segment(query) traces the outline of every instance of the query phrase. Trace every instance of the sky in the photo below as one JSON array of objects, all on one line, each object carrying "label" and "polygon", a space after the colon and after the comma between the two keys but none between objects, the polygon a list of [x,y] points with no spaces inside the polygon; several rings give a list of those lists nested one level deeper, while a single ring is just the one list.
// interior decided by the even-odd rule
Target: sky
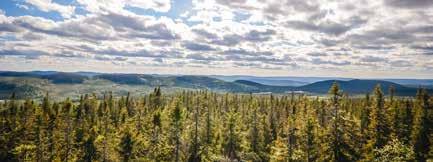
[{"label": "sky", "polygon": [[433,78],[433,0],[234,0],[0,0],[0,70],[20,71],[41,70],[72,71],[86,71],[116,73],[216,75],[292,76],[317,76],[371,78]]}]

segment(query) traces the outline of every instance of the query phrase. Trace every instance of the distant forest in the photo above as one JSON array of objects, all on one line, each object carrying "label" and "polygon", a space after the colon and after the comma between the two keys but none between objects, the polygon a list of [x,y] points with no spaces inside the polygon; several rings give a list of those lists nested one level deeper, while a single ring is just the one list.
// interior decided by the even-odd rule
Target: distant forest
[{"label": "distant forest", "polygon": [[52,100],[49,94],[39,101],[29,99],[25,100],[17,100],[14,94],[0,104],[0,161],[33,161],[40,162],[63,161],[167,161],[171,162],[186,161],[196,162],[201,161],[297,162],[302,161],[310,162],[317,161],[359,161],[366,162],[433,161],[433,98],[423,89],[419,89],[415,97],[396,97],[393,87],[385,94],[379,84],[371,93],[361,97],[352,98],[342,92],[336,81],[330,88],[327,97],[316,97],[292,94],[278,95],[262,95],[227,93],[217,93],[210,91],[185,91],[172,94],[164,94],[158,86],[151,94],[140,97],[124,96],[115,96],[108,92],[99,99],[96,94],[82,95],[78,101],[67,99],[62,101]]}]

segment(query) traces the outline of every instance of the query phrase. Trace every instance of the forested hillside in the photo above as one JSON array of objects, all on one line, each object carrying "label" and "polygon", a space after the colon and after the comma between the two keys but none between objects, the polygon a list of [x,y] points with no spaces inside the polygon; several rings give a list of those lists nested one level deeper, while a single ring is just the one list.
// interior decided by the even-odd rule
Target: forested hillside
[{"label": "forested hillside", "polygon": [[[43,97],[44,93],[48,92],[57,98],[64,98],[69,97],[73,99],[79,98],[79,95],[95,93],[100,94],[105,91],[110,91],[117,95],[125,95],[129,92],[132,92],[134,96],[138,96],[151,93],[153,88],[159,86],[171,93],[180,90],[207,90],[215,92],[246,93],[268,93],[287,94],[295,91],[311,95],[326,95],[329,87],[335,82],[339,84],[341,89],[347,94],[353,96],[358,96],[372,91],[377,84],[381,84],[383,93],[387,94],[389,88],[394,87],[396,96],[414,96],[420,87],[426,88],[428,93],[433,93],[431,86],[427,79],[424,84],[403,85],[388,81],[382,80],[372,80],[350,79],[344,78],[341,80],[324,80],[307,84],[307,83],[297,86],[268,85],[250,80],[259,80],[261,79],[241,80],[234,80],[230,81],[218,79],[210,76],[192,75],[160,75],[138,74],[106,74],[86,72],[66,72],[44,71],[20,72],[0,72],[0,89],[0,99],[7,99],[11,93],[16,92],[16,98],[21,99],[30,98],[39,99]],[[407,82],[419,81],[421,80],[404,80]]]},{"label": "forested hillside", "polygon": [[166,94],[158,87],[149,95],[138,97],[127,96],[119,97],[107,92],[101,99],[94,94],[84,95],[77,102],[67,99],[61,102],[53,101],[48,93],[42,101],[16,100],[14,95],[0,105],[0,161],[171,161],[250,161],[254,162],[269,161],[273,162],[286,161],[379,161],[384,162],[433,160],[433,98],[423,89],[418,90],[416,96],[404,98],[394,96],[394,90],[390,89],[389,95],[384,95],[383,89],[378,86],[363,98],[351,98],[343,94],[336,82],[329,89],[328,97],[309,97],[301,95],[254,95],[229,93],[223,94],[206,91],[185,91],[173,94]]}]

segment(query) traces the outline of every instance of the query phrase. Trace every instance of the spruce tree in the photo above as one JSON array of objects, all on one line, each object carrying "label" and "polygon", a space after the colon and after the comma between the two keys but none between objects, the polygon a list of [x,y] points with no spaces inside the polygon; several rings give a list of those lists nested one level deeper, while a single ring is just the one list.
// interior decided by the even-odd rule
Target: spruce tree
[{"label": "spruce tree", "polygon": [[311,162],[316,161],[317,157],[317,147],[318,147],[316,139],[315,130],[315,124],[313,121],[313,119],[309,118],[307,121],[305,128],[304,133],[306,137],[305,147],[306,159],[307,162]]},{"label": "spruce tree", "polygon": [[362,158],[366,161],[370,161],[374,159],[375,157],[373,153],[373,149],[379,149],[383,147],[384,145],[388,143],[389,136],[391,132],[389,126],[388,121],[388,117],[386,113],[386,111],[384,107],[384,99],[382,91],[380,85],[377,85],[374,90],[374,100],[370,114],[369,119],[368,134],[366,135],[368,139],[366,144],[364,147],[363,151],[364,157]]},{"label": "spruce tree", "polygon": [[237,122],[239,120],[238,115],[236,112],[231,111],[227,113],[227,119],[226,131],[225,129],[226,134],[224,140],[225,141],[224,148],[224,153],[227,158],[233,161],[236,160],[240,160],[240,154],[239,156],[240,146],[240,137]]},{"label": "spruce tree", "polygon": [[118,151],[122,159],[122,161],[127,162],[130,160],[132,154],[134,142],[133,138],[129,130],[125,130],[122,135],[120,141],[119,145],[119,149]]},{"label": "spruce tree", "polygon": [[183,113],[178,102],[176,102],[176,104],[171,114],[171,118],[172,134],[173,137],[172,138],[173,142],[171,142],[175,145],[174,150],[175,157],[174,161],[177,162],[178,162],[181,160],[180,153],[181,153],[180,148],[181,142],[182,124]]},{"label": "spruce tree", "polygon": [[95,137],[95,133],[90,133],[84,143],[83,161],[87,162],[91,162],[96,160],[97,156],[97,152],[96,148],[94,144]]},{"label": "spruce tree", "polygon": [[433,114],[432,109],[429,104],[429,95],[425,89],[419,89],[416,100],[415,115],[413,126],[413,132],[411,136],[412,140],[412,144],[414,148],[416,155],[416,160],[422,162],[426,161],[433,141],[430,139],[433,135]]}]

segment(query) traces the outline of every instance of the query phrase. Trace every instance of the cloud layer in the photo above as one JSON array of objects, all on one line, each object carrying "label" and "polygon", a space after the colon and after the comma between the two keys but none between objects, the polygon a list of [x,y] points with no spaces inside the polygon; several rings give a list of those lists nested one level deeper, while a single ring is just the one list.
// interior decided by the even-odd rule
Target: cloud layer
[{"label": "cloud layer", "polygon": [[[272,75],[309,75],[363,77],[402,77],[433,78],[433,2],[428,0],[350,0],[346,1],[324,0],[272,0],[268,1],[254,0],[183,0],[175,2],[168,0],[104,0],[98,1],[76,0],[66,3],[53,0],[27,0],[23,2],[10,1],[16,4],[16,8],[0,8],[0,70],[51,70],[155,73],[221,74]],[[48,16],[33,14],[37,12],[61,15],[61,20],[52,19]],[[13,15],[8,13],[17,10],[27,11],[20,15]]]}]

